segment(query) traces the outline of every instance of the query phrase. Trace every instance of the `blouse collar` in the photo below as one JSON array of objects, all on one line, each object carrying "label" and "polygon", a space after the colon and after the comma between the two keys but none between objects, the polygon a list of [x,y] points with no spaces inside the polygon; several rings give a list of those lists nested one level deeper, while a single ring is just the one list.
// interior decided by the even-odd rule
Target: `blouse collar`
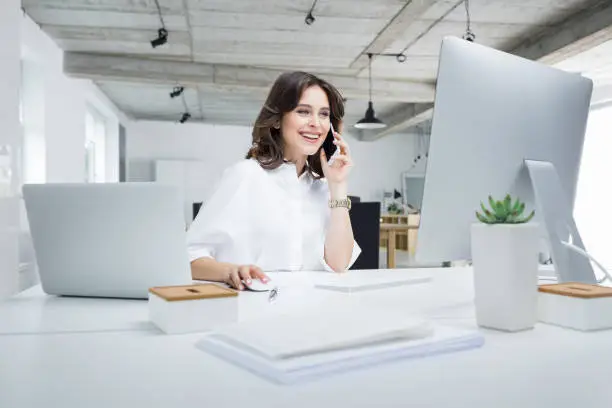
[{"label": "blouse collar", "polygon": [[310,183],[314,179],[309,171],[310,167],[307,161],[305,164],[304,170],[300,176],[297,176],[296,164],[292,162],[285,160],[283,164],[279,168],[280,172],[287,177]]}]

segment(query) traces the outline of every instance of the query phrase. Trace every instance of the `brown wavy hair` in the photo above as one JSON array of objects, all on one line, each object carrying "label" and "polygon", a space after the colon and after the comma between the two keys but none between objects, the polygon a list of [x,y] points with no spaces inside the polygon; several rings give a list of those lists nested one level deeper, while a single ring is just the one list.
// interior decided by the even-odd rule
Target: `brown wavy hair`
[{"label": "brown wavy hair", "polygon": [[[254,157],[264,169],[276,169],[285,162],[284,153],[284,144],[280,126],[283,115],[294,110],[297,106],[304,90],[312,86],[320,86],[326,94],[330,105],[330,119],[336,131],[341,131],[341,124],[344,113],[344,101],[339,91],[331,84],[309,73],[297,71],[281,74],[275,81],[259,114],[254,124],[252,134],[252,145],[246,156],[247,160]],[[307,161],[308,165],[307,169],[314,178],[324,178],[320,160],[319,150],[316,154],[308,156]]]}]

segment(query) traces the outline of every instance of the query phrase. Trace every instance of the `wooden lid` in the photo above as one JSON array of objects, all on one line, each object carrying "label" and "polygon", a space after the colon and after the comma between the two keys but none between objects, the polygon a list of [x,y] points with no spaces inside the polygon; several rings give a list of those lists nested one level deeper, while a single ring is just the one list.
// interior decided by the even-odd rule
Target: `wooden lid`
[{"label": "wooden lid", "polygon": [[554,294],[571,297],[583,298],[587,299],[607,297],[612,297],[612,287],[606,287],[593,284],[589,284],[573,282],[569,282],[567,283],[555,284],[539,285],[539,291],[541,292]]},{"label": "wooden lid", "polygon": [[192,300],[231,297],[239,295],[237,291],[214,284],[196,284],[192,285],[174,286],[156,287],[150,288],[149,292],[154,294],[168,301]]}]

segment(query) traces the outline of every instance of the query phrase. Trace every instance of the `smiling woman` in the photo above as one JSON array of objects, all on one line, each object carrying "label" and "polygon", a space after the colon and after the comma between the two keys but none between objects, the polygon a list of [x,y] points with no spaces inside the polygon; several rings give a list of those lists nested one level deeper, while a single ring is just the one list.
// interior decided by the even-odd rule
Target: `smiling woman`
[{"label": "smiling woman", "polygon": [[[265,169],[275,169],[287,160],[296,162],[305,159],[308,164],[307,170],[316,178],[323,176],[320,158],[316,153],[329,130],[331,123],[335,129],[340,129],[344,108],[343,100],[339,92],[330,84],[310,74],[302,72],[289,72],[281,75],[274,84],[264,105],[255,123],[253,131],[253,144],[246,158],[256,158]],[[306,162],[300,162],[298,166],[301,170]]]},{"label": "smiling woman", "polygon": [[[263,271],[326,270],[340,272],[350,268],[361,251],[354,239],[349,216],[350,202],[347,196],[347,183],[352,164],[349,147],[341,135],[331,129],[341,129],[344,108],[342,97],[335,87],[315,76],[304,72],[283,73],[274,83],[254,125],[252,144],[244,160],[228,168],[208,202],[203,205],[188,232],[188,244],[193,279],[225,282],[238,289],[249,286],[252,279],[269,280]],[[329,162],[322,147],[328,136],[338,150],[334,162]]]}]

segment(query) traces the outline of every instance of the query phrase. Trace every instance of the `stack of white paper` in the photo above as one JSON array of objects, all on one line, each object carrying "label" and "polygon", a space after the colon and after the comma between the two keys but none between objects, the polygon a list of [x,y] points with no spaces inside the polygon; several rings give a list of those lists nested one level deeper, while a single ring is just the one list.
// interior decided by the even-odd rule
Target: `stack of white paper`
[{"label": "stack of white paper", "polygon": [[197,343],[197,347],[275,382],[288,384],[319,378],[326,375],[409,357],[419,357],[478,347],[483,344],[484,338],[479,332],[434,324],[425,320],[404,316],[400,313],[379,310],[364,307],[349,313],[343,308],[333,310],[304,312],[297,314],[274,316],[228,326],[206,337]]}]

